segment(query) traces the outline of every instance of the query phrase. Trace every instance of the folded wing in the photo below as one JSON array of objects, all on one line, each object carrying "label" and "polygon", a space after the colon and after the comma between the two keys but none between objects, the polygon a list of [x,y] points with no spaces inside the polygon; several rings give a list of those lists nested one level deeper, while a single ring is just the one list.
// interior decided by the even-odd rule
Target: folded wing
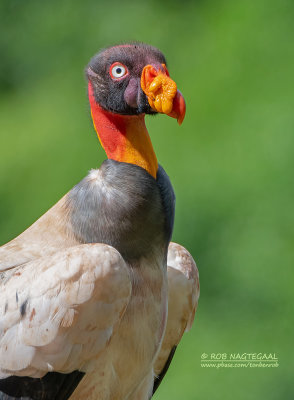
[{"label": "folded wing", "polygon": [[11,375],[37,377],[41,377],[51,371],[69,373],[75,370],[85,371],[90,360],[102,352],[106,347],[127,306],[131,291],[131,286],[128,268],[120,254],[113,247],[103,244],[85,244],[59,251],[53,255],[37,259],[10,270],[11,274],[0,276],[0,380]]},{"label": "folded wing", "polygon": [[187,331],[191,328],[194,318],[198,302],[200,292],[199,285],[199,276],[197,267],[190,253],[183,247],[175,243],[170,243],[168,251],[168,258],[167,262],[168,268],[168,285],[169,289],[168,298],[168,319],[165,334],[159,354],[155,362],[154,371],[156,375],[153,393],[161,382],[168,368],[174,354],[176,347],[180,341],[185,331]]}]

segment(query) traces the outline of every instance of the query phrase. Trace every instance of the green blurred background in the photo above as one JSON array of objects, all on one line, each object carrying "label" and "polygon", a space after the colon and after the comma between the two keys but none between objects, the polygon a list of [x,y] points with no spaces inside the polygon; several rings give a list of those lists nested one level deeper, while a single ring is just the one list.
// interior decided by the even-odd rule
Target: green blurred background
[{"label": "green blurred background", "polygon": [[[185,245],[197,260],[201,279],[201,296],[194,326],[181,343],[165,380],[155,396],[157,400],[196,399],[293,399],[293,301],[293,206],[294,56],[294,2],[290,0],[222,1],[150,1],[146,2],[77,0],[65,1],[2,0],[0,4],[0,133],[0,242],[5,243],[23,231],[87,173],[90,168],[99,167],[105,156],[94,133],[89,114],[83,68],[94,53],[102,47],[122,41],[139,40],[159,47],[167,57],[170,72],[187,100],[187,116],[180,128],[173,119],[162,116],[146,120],[159,161],[171,177],[177,196],[176,220],[173,240]],[[200,359],[202,353],[275,353],[279,360],[279,368],[201,368]]]}]

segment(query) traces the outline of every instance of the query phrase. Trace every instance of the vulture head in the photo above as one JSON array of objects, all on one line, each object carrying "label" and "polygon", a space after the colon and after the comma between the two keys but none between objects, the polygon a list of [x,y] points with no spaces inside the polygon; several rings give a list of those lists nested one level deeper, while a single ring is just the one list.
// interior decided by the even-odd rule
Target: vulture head
[{"label": "vulture head", "polygon": [[104,49],[92,58],[86,69],[86,73],[89,83],[89,90],[94,96],[95,100],[103,109],[113,113],[124,115],[134,115],[164,113],[173,117],[181,124],[185,115],[185,102],[174,81],[170,78],[165,57],[158,49],[152,46],[140,43],[118,45]]},{"label": "vulture head", "polygon": [[157,48],[141,43],[130,43],[106,48],[92,58],[86,69],[86,73],[88,80],[88,92],[94,126],[101,144],[105,151],[108,158],[120,162],[133,164],[145,169],[149,174],[156,178],[158,169],[158,164],[144,120],[145,114],[163,113],[176,118],[181,125],[185,115],[185,102],[183,97],[177,89],[176,83],[170,78],[164,55]]}]

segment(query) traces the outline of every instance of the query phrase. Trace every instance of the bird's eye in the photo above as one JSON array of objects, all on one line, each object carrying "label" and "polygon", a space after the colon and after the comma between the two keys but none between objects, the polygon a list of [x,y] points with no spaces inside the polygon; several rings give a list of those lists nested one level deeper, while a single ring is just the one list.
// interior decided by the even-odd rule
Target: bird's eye
[{"label": "bird's eye", "polygon": [[123,77],[128,74],[128,70],[127,69],[123,64],[117,62],[113,64],[112,64],[110,68],[110,74],[113,79],[118,79]]}]

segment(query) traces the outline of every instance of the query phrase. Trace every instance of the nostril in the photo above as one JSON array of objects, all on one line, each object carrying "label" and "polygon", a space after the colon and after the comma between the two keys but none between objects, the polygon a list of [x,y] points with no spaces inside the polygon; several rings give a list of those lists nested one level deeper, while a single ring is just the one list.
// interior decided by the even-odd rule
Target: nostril
[{"label": "nostril", "polygon": [[140,89],[140,83],[139,79],[133,78],[131,78],[125,91],[124,95],[124,99],[129,106],[133,108],[137,108],[138,106],[138,93]]}]

